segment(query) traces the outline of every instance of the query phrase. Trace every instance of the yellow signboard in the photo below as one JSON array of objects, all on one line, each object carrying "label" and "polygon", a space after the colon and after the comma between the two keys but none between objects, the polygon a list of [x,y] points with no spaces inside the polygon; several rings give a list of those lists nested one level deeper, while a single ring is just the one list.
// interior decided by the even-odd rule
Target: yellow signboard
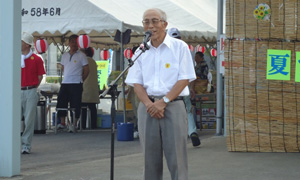
[{"label": "yellow signboard", "polygon": [[108,71],[109,61],[96,61],[97,65],[97,71],[98,81],[100,89],[101,90],[103,90],[104,86],[106,89],[108,86],[107,87]]},{"label": "yellow signboard", "polygon": [[289,50],[282,50],[268,49],[267,62],[267,70],[266,74],[267,79],[272,80],[290,80],[291,64],[291,51]]}]

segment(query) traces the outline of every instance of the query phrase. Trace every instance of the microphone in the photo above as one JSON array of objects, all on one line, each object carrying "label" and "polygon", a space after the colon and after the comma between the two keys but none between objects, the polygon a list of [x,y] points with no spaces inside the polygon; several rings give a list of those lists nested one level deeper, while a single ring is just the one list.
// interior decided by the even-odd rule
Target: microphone
[{"label": "microphone", "polygon": [[148,30],[149,31],[146,31],[144,36],[143,43],[145,49],[148,50],[149,49],[149,45],[148,47],[147,43],[152,35],[152,32]]},{"label": "microphone", "polygon": [[143,44],[147,43],[152,35],[152,32],[148,30],[148,31],[145,32],[143,43],[145,43]]}]

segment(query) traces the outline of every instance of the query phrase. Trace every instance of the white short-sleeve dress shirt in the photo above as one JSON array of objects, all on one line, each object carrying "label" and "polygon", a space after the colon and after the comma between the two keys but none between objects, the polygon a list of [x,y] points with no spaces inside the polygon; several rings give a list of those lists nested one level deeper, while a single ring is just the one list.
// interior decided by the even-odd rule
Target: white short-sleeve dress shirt
[{"label": "white short-sleeve dress shirt", "polygon": [[64,75],[62,83],[65,84],[78,84],[83,82],[82,80],[82,76],[83,66],[87,65],[88,63],[86,56],[86,55],[79,50],[71,56],[72,55],[68,52],[63,54],[61,59],[61,63],[64,67]]},{"label": "white short-sleeve dress shirt", "polygon": [[[193,62],[190,51],[187,44],[181,40],[173,38],[166,34],[164,41],[160,46],[156,48],[152,46],[150,42],[148,42],[150,49],[141,55],[134,64],[129,70],[125,83],[131,86],[135,84],[141,84],[145,89],[148,95],[157,96],[163,96],[167,94],[179,80],[188,80],[190,82],[196,79]],[[185,96],[189,95],[189,90],[187,85],[179,96]],[[135,51],[135,55],[139,55],[139,50]],[[132,59],[136,58],[134,56]]]}]

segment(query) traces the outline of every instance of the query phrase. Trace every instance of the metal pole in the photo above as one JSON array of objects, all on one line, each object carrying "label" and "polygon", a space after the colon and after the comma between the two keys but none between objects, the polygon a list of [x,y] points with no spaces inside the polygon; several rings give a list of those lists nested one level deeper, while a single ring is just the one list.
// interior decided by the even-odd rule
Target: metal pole
[{"label": "metal pole", "polygon": [[20,142],[21,108],[21,69],[20,65],[21,53],[21,12],[22,2],[18,0],[6,1],[0,0],[0,22],[1,26],[0,31],[0,82],[6,87],[2,87],[0,91],[0,112],[1,116],[0,135],[0,177],[11,177],[16,175],[20,175],[20,153]]},{"label": "metal pole", "polygon": [[222,75],[220,72],[220,67],[221,61],[219,56],[221,48],[220,37],[221,34],[223,34],[223,0],[218,0],[218,17],[217,36],[217,50],[218,54],[217,59],[217,98],[217,104],[216,127],[216,135],[218,136],[222,135],[222,125],[223,119],[222,115],[223,105],[223,80]]},{"label": "metal pole", "polygon": [[111,98],[111,125],[112,123],[111,128],[111,163],[110,180],[114,180],[114,145],[115,129],[115,119],[116,115],[115,104],[115,99],[117,96],[117,84],[116,84],[112,86],[112,91],[110,92]]},{"label": "metal pole", "polygon": [[224,114],[223,113],[224,120],[224,127],[223,136],[227,136],[226,123],[226,86],[224,82],[224,97],[223,95],[224,99],[224,112],[223,110]]},{"label": "metal pole", "polygon": [[[126,122],[126,108],[125,93],[125,74],[123,74],[122,79],[122,83],[123,99],[123,118],[124,116],[123,122]],[[124,63],[125,63],[124,61],[123,48],[124,50],[123,45],[123,21],[122,23],[121,39],[120,54],[120,60],[121,68],[122,72],[125,68],[123,67],[125,67]]]}]

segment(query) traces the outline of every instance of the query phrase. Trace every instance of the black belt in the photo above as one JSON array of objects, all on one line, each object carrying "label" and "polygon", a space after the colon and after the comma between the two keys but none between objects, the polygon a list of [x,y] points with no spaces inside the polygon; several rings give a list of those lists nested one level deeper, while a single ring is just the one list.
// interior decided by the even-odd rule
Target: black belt
[{"label": "black belt", "polygon": [[25,87],[21,87],[21,90],[27,90],[32,89],[37,87],[35,86],[27,86]]},{"label": "black belt", "polygon": [[[153,102],[157,101],[161,99],[162,99],[162,97],[152,96],[148,96],[149,99]],[[183,100],[183,97],[181,96],[179,96],[177,97],[171,101],[170,102],[174,101]]]}]

